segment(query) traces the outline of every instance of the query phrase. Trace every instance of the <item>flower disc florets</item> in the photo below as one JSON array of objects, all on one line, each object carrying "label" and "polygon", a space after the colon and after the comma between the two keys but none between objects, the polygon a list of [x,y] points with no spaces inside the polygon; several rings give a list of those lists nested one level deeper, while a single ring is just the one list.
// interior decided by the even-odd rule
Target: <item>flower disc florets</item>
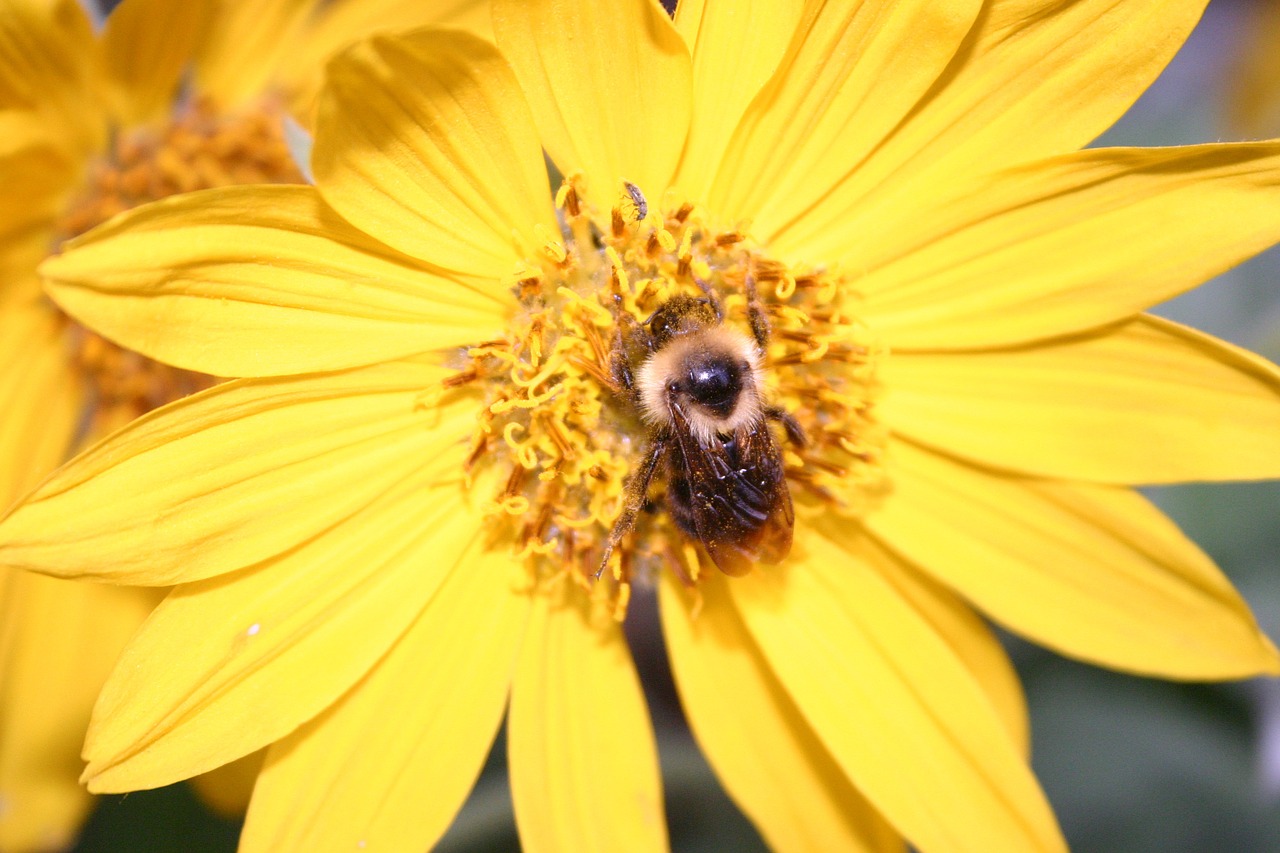
[{"label": "flower disc florets", "polygon": [[[557,193],[563,234],[545,234],[541,257],[513,282],[520,306],[508,336],[466,349],[466,365],[434,392],[478,383],[485,398],[469,459],[470,472],[497,466],[504,484],[493,499],[492,512],[516,538],[518,553],[540,574],[565,572],[586,584],[597,572],[605,544],[620,512],[626,480],[636,469],[652,437],[640,411],[611,368],[620,350],[629,361],[637,357],[627,331],[643,327],[657,308],[679,293],[715,301],[724,309],[724,323],[749,332],[748,292],[754,292],[769,326],[764,365],[767,403],[783,408],[804,431],[804,444],[779,437],[788,481],[800,506],[819,504],[857,516],[885,489],[881,457],[885,434],[875,419],[876,365],[882,353],[874,337],[856,316],[856,296],[840,277],[819,269],[795,268],[769,257],[740,230],[717,230],[693,204],[660,205],[630,184],[624,185],[606,219],[593,216],[572,178]],[[622,618],[632,582],[667,567],[689,585],[696,584],[702,557],[663,510],[663,476],[659,473],[633,531],[622,540],[610,565],[617,592],[614,614]]]}]

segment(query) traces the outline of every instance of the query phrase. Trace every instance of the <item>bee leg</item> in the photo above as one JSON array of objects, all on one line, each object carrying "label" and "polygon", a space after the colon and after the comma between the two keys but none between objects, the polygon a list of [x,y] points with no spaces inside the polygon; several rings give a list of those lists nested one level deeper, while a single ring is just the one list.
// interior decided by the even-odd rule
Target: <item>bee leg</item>
[{"label": "bee leg", "polygon": [[723,303],[718,293],[713,289],[709,283],[703,280],[696,275],[693,275],[694,282],[705,295],[708,302],[715,313],[717,322],[723,322],[724,318],[724,308]]},{"label": "bee leg", "polygon": [[781,423],[790,442],[798,447],[804,447],[808,442],[802,427],[797,420],[784,409],[779,406],[765,406],[763,412],[766,417]]},{"label": "bee leg", "polygon": [[635,392],[633,375],[629,361],[626,356],[625,350],[619,338],[614,345],[610,353],[610,375],[616,387],[633,396]]},{"label": "bee leg", "polygon": [[651,352],[655,349],[651,333],[628,312],[622,310],[620,297],[614,297],[617,304],[615,332],[609,355],[609,370],[615,392],[626,394],[634,399],[638,393],[635,388],[630,356],[631,351],[642,348]]},{"label": "bee leg", "polygon": [[622,538],[632,530],[638,515],[644,505],[650,484],[656,471],[657,465],[667,445],[667,437],[657,437],[638,468],[628,480],[625,487],[623,508],[614,524],[604,548],[599,568],[594,577],[599,579],[607,567],[611,554]]},{"label": "bee leg", "polygon": [[635,385],[630,355],[634,350],[642,348],[651,352],[655,349],[650,333],[635,321],[633,316],[623,313],[619,318],[609,357],[609,371],[616,392],[624,393],[638,404],[638,390]]},{"label": "bee leg", "polygon": [[766,352],[771,335],[771,329],[768,317],[759,297],[756,285],[754,262],[748,265],[744,281],[744,289],[747,300],[748,318],[754,339],[762,352]]}]

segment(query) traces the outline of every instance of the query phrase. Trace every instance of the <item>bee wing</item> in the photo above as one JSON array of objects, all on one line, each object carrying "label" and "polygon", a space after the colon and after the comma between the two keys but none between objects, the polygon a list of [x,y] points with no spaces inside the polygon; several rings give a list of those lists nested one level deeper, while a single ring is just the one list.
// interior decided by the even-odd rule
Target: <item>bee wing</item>
[{"label": "bee wing", "polygon": [[675,443],[684,464],[682,469],[688,483],[690,512],[699,538],[718,567],[728,575],[744,575],[756,562],[777,563],[787,556],[791,546],[794,515],[790,494],[786,484],[781,456],[765,423],[741,428],[728,437],[719,437],[706,446],[692,434],[682,412],[676,411],[673,418]]}]

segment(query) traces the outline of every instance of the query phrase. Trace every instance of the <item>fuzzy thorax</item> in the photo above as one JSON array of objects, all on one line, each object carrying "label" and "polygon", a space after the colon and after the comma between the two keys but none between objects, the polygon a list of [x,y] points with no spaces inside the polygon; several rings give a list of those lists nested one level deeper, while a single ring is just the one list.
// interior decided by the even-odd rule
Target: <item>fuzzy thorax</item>
[{"label": "fuzzy thorax", "polygon": [[[752,339],[740,330],[727,326],[704,327],[675,337],[646,360],[637,375],[642,417],[649,424],[670,425],[675,415],[671,408],[678,405],[688,421],[690,432],[702,445],[709,445],[719,433],[727,434],[755,423],[762,417],[762,396],[763,378],[762,355]],[[690,388],[696,384],[695,372],[709,364],[731,369],[731,387],[727,389],[726,399],[719,405],[700,402]]]}]

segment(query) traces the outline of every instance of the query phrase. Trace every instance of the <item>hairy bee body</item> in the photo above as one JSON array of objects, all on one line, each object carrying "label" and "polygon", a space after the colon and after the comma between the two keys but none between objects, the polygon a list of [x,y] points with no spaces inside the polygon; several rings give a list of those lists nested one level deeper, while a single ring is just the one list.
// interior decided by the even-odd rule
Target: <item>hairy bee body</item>
[{"label": "hairy bee body", "polygon": [[731,576],[747,573],[755,562],[777,563],[790,551],[794,515],[780,451],[768,422],[786,418],[782,411],[764,404],[761,345],[749,335],[722,324],[719,310],[708,300],[676,296],[658,308],[647,324],[649,354],[631,381],[629,365],[624,365],[624,384],[631,389],[644,422],[649,428],[649,448],[644,465],[629,483],[626,506],[614,530],[605,559],[615,543],[633,526],[636,512],[645,503],[651,480],[660,462],[666,477],[666,507],[677,527],[690,538],[701,543],[717,566]]}]

